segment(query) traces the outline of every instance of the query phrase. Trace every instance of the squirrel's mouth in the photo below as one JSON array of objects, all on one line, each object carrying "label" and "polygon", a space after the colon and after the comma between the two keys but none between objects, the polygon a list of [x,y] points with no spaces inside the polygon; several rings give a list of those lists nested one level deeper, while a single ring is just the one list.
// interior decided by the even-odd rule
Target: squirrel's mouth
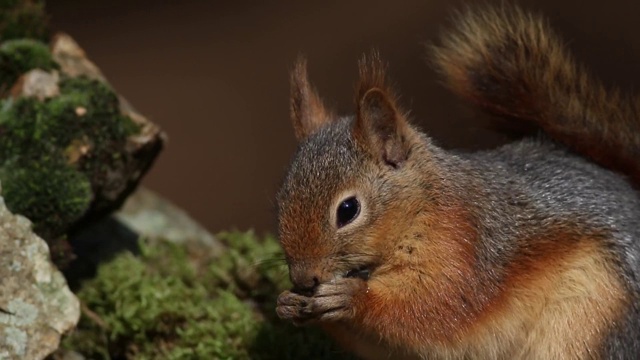
[{"label": "squirrel's mouth", "polygon": [[364,265],[366,266],[360,266],[360,267],[349,270],[344,276],[348,278],[359,278],[366,281],[370,278],[371,274],[371,268],[372,267]]}]

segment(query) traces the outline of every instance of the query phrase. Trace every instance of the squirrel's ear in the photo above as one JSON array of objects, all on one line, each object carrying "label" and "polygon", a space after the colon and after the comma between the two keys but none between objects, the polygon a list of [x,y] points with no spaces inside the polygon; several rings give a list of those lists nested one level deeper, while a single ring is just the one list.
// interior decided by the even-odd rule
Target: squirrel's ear
[{"label": "squirrel's ear", "polygon": [[320,128],[331,121],[333,117],[331,113],[325,108],[320,98],[311,85],[308,80],[306,61],[305,57],[299,57],[291,74],[290,114],[292,121],[296,138],[300,141],[303,140]]},{"label": "squirrel's ear", "polygon": [[364,58],[360,65],[361,78],[357,104],[357,117],[354,127],[354,137],[376,156],[380,157],[384,162],[394,167],[400,166],[407,158],[409,150],[409,144],[407,138],[408,130],[408,124],[403,114],[397,107],[393,96],[385,85],[384,69],[377,53],[373,53],[370,61]]}]

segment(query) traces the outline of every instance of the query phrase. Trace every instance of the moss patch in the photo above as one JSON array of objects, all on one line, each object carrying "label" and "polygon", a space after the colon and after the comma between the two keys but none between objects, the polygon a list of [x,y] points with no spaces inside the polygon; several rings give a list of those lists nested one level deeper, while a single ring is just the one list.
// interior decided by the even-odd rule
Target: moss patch
[{"label": "moss patch", "polygon": [[0,41],[11,40],[9,39],[31,38],[46,41],[48,40],[48,17],[45,12],[45,4],[44,0],[0,0]]},{"label": "moss patch", "polygon": [[[83,215],[89,205],[92,196],[90,183],[86,177],[82,174],[63,163],[50,159],[45,161],[20,164],[13,162],[5,165],[0,172],[6,204],[11,204],[12,211],[21,214],[28,214],[28,218],[37,225],[36,229],[41,228],[55,228],[58,224],[71,222]],[[60,194],[66,194],[62,198]]]},{"label": "moss patch", "polygon": [[100,267],[96,278],[84,284],[78,295],[89,311],[85,311],[77,331],[65,340],[64,347],[78,351],[90,358],[103,359],[348,359],[319,330],[311,328],[297,328],[276,318],[274,309],[276,296],[288,286],[286,268],[276,240],[271,237],[260,239],[251,233],[226,233],[219,236],[229,247],[229,251],[217,258],[208,257],[203,249],[190,249],[165,242],[161,242],[152,247],[142,242],[140,257],[125,253]]},{"label": "moss patch", "polygon": [[120,114],[116,94],[103,83],[85,78],[64,78],[60,84],[60,95],[43,101],[32,98],[5,99],[0,102],[0,177],[7,206],[14,212],[24,215],[33,221],[36,233],[49,240],[64,233],[72,223],[79,219],[88,209],[92,200],[92,190],[100,187],[109,169],[119,166],[124,156],[124,145],[128,136],[139,130],[130,118]]},{"label": "moss patch", "polygon": [[2,42],[0,46],[0,94],[4,95],[9,91],[20,75],[30,70],[38,68],[44,70],[58,69],[58,65],[53,61],[52,56],[47,45],[39,41],[31,39],[16,39]]}]

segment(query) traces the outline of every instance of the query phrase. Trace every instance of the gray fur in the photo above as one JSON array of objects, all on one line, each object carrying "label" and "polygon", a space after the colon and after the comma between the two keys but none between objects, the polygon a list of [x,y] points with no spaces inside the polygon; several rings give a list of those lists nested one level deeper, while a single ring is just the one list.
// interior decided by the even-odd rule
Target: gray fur
[{"label": "gray fur", "polygon": [[[413,146],[407,163],[396,170],[379,164],[352,139],[353,118],[342,118],[322,128],[300,144],[278,196],[281,239],[289,239],[297,234],[290,219],[294,215],[297,226],[317,227],[324,237],[313,242],[290,240],[285,249],[296,254],[305,253],[305,247],[323,244],[331,250],[327,256],[339,264],[354,262],[342,257],[340,247],[344,239],[334,238],[327,230],[331,199],[349,183],[367,174],[365,181],[372,183],[378,189],[375,207],[383,211],[386,204],[396,201],[407,201],[401,198],[405,192],[397,184],[404,171],[431,169],[435,174],[426,174],[418,186],[424,190],[422,201],[447,201],[447,196],[462,197],[476,216],[475,222],[481,238],[476,249],[476,265],[485,285],[499,287],[503,272],[510,259],[527,246],[524,241],[562,224],[573,224],[596,237],[604,231],[611,236],[602,239],[614,258],[633,301],[624,323],[614,324],[601,353],[605,358],[631,359],[640,354],[640,264],[638,260],[640,253],[640,197],[623,176],[600,167],[546,139],[527,139],[492,150],[466,154],[445,151],[434,146],[425,135],[419,135],[420,141]],[[289,266],[304,266],[311,259],[294,259],[288,254]],[[351,235],[351,241],[366,241],[366,230],[361,234]],[[365,263],[380,254],[363,254]],[[437,196],[432,196],[433,189],[445,189]],[[367,223],[375,224],[376,213]],[[298,207],[304,203],[308,211]]]},{"label": "gray fur", "polygon": [[527,139],[490,151],[459,155],[461,159],[474,168],[495,196],[492,200],[492,209],[484,209],[485,219],[481,222],[487,226],[487,242],[494,250],[505,247],[512,251],[518,251],[518,246],[507,242],[515,242],[527,232],[548,228],[553,222],[578,224],[585,231],[594,230],[594,234],[603,230],[611,235],[601,240],[607,241],[607,248],[616,260],[625,285],[631,296],[631,304],[623,323],[613,324],[613,330],[608,337],[601,354],[604,358],[619,359],[636,359],[640,354],[640,221],[640,196],[626,180],[624,176],[602,168],[545,139]]}]

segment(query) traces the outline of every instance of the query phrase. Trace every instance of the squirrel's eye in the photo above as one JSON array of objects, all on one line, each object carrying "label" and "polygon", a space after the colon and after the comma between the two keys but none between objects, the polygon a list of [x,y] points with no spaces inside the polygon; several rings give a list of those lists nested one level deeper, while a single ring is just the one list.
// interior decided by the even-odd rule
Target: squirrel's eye
[{"label": "squirrel's eye", "polygon": [[358,215],[360,211],[360,205],[358,201],[355,197],[351,197],[346,199],[340,203],[337,209],[337,224],[338,228],[342,227],[353,221]]}]

